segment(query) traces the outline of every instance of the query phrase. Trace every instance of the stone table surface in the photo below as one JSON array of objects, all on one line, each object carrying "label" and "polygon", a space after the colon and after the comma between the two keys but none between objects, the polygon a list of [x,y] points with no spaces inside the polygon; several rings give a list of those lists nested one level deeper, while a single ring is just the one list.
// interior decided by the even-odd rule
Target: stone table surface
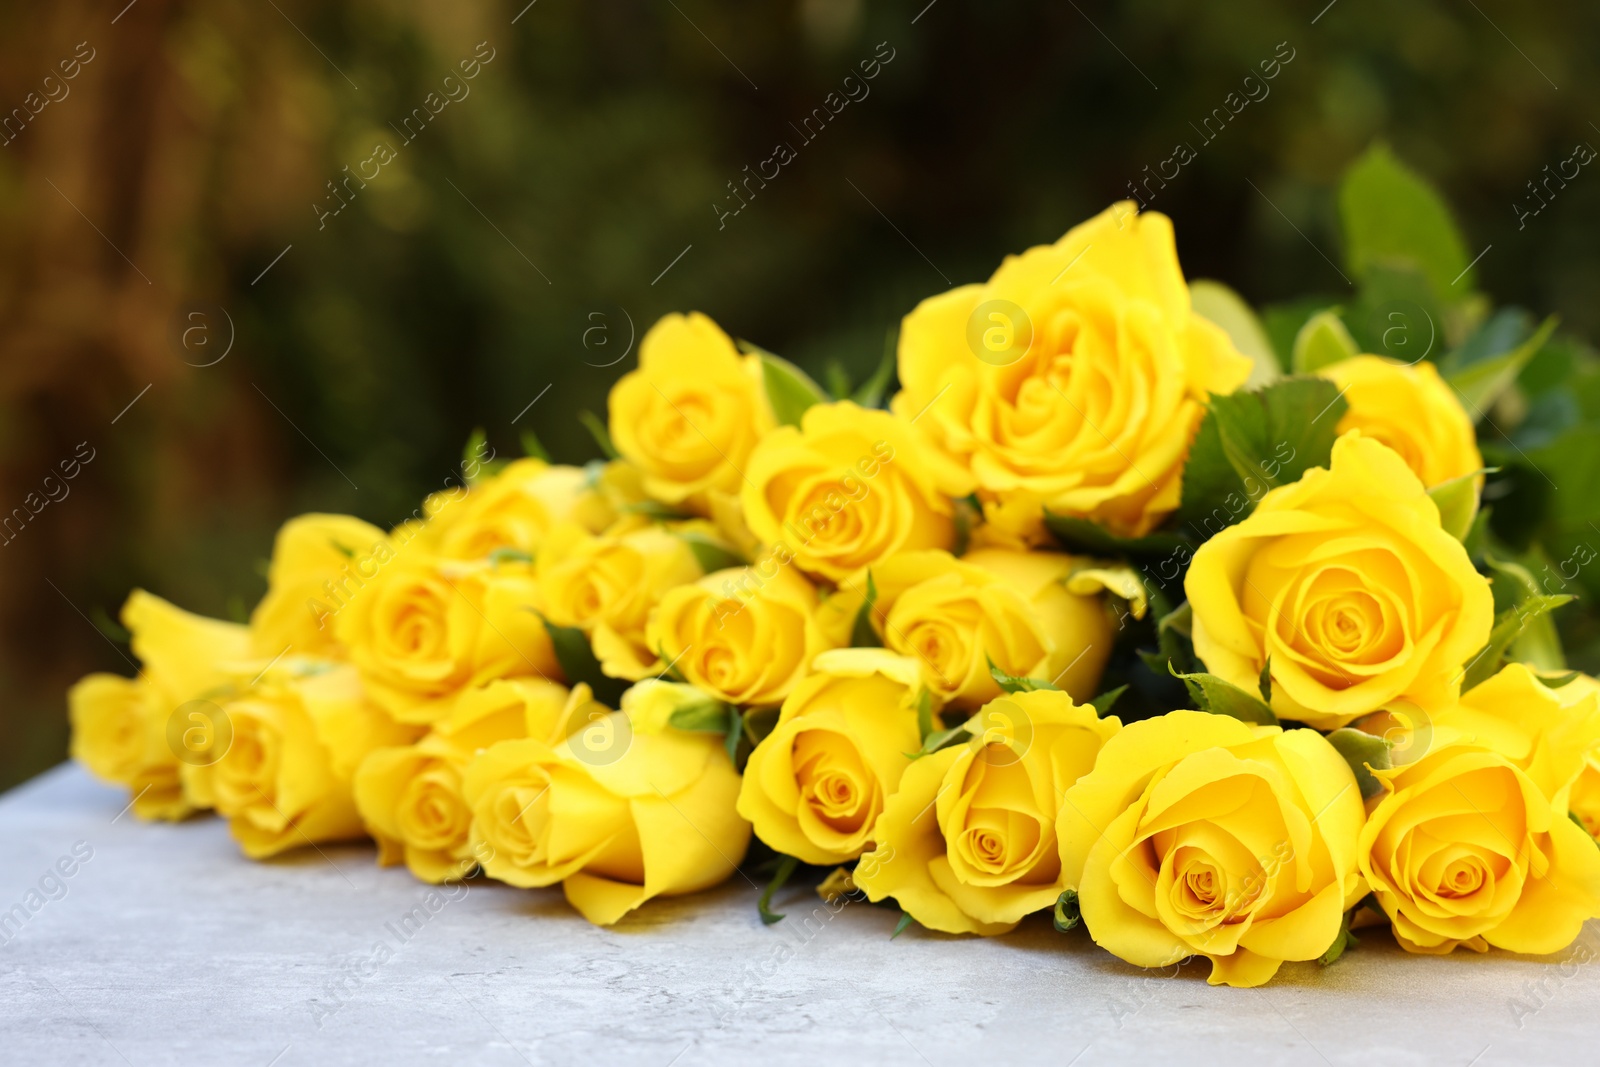
[{"label": "stone table surface", "polygon": [[652,903],[612,929],[590,927],[553,891],[522,891],[483,882],[431,891],[400,868],[377,869],[370,846],[324,847],[263,864],[242,859],[220,819],[144,825],[122,810],[127,798],[68,765],[0,798],[0,1063],[223,1064],[256,1067],[354,1063],[615,1064],[666,1067],[712,1063],[817,1064],[1125,1063],[1396,1064],[1595,1063],[1600,1033],[1600,931],[1593,927],[1554,964],[1504,954],[1410,957],[1377,931],[1336,965],[1292,964],[1266,989],[1210,988],[1204,962],[1173,972],[1140,972],[1098,951],[1081,931],[1064,936],[1038,920],[1001,939],[952,938],[911,929],[891,942],[896,911],[857,903],[833,913],[805,888],[779,895],[786,921],[764,928],[755,911],[756,890],[743,879],[702,895]]}]

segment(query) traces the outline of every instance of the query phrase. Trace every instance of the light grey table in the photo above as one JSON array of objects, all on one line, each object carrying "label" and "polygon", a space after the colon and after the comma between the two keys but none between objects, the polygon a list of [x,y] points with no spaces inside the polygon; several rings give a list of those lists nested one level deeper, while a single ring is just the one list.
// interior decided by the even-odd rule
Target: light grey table
[{"label": "light grey table", "polygon": [[[0,798],[0,910],[22,904],[26,919],[0,930],[0,1063],[301,1065],[342,1063],[633,1064],[650,1067],[712,1063],[817,1064],[1125,1063],[1392,1064],[1594,1063],[1600,1056],[1600,966],[1600,931],[1592,927],[1559,965],[1498,954],[1411,958],[1378,932],[1332,968],[1294,964],[1263,990],[1209,988],[1204,962],[1167,977],[1137,971],[1099,952],[1080,932],[1062,937],[1041,920],[1001,939],[958,939],[912,930],[891,942],[896,912],[858,903],[832,914],[807,890],[787,893],[785,922],[764,928],[755,914],[756,891],[742,879],[709,894],[653,903],[614,929],[589,927],[553,891],[527,892],[477,883],[434,898],[402,869],[377,869],[370,847],[310,849],[264,865],[241,858],[219,819],[150,825],[120,813],[126,798],[63,766]],[[67,877],[45,878],[74,847],[93,854]]]}]

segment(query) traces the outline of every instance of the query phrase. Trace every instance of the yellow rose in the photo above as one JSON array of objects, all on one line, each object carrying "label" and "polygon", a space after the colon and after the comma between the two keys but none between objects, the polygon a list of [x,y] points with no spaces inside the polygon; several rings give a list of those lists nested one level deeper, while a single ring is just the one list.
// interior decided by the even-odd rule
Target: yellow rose
[{"label": "yellow rose", "polygon": [[1093,768],[1099,749],[1121,728],[1117,718],[1099,719],[1093,707],[1078,705],[1064,692],[1037,691],[1002,697],[987,704],[968,724],[971,740],[915,760],[905,772],[873,830],[875,849],[862,857],[853,874],[854,883],[875,902],[892,896],[904,911],[925,927],[949,933],[1007,933],[1027,914],[1052,906],[1067,886],[1057,841],[1056,817],[1066,790]]},{"label": "yellow rose", "polygon": [[1194,649],[1211,672],[1252,691],[1264,666],[1270,659],[1272,704],[1278,715],[1330,730],[1403,697],[1427,708],[1450,704],[1459,690],[1463,666],[1487,643],[1495,614],[1488,582],[1474,568],[1463,545],[1441,527],[1438,509],[1398,453],[1354,430],[1335,441],[1330,469],[1311,468],[1298,482],[1269,491],[1249,518],[1220,532],[1197,551],[1184,585],[1192,608]]},{"label": "yellow rose", "polygon": [[1009,514],[1009,523],[1039,525],[1043,508],[1096,521],[1119,533],[1142,535],[1178,506],[1182,466],[1209,393],[1229,393],[1245,382],[1251,367],[1222,330],[1195,313],[1178,263],[1170,219],[1158,213],[1136,214],[1132,203],[1122,202],[1068,232],[1060,241],[1006,259],[987,283],[967,285],[924,301],[903,320],[898,356],[901,391],[891,406],[969,471],[988,508]]},{"label": "yellow rose", "polygon": [[1520,953],[1549,954],[1569,946],[1588,918],[1600,917],[1600,851],[1585,829],[1569,818],[1569,798],[1600,735],[1600,704],[1591,693],[1569,707],[1521,666],[1512,666],[1464,695],[1460,706],[1433,715],[1431,746],[1418,759],[1392,769],[1374,771],[1385,790],[1372,800],[1360,847],[1362,869],[1400,944],[1412,952],[1444,954],[1461,945],[1481,951],[1493,946]]},{"label": "yellow rose", "polygon": [[163,706],[145,678],[132,679],[97,672],[82,679],[69,690],[68,699],[71,728],[71,755],[104,782],[127,787],[133,795],[132,811],[142,819],[181,819],[195,810],[184,797],[178,763],[167,743],[166,726],[172,709]]},{"label": "yellow rose", "polygon": [[805,572],[838,582],[902,550],[952,547],[955,536],[953,495],[964,495],[963,472],[922,444],[913,428],[897,416],[844,402],[809,407],[799,428],[784,425],[766,436],[750,456],[742,499],[746,521],[780,566],[793,561]]},{"label": "yellow rose", "polygon": [[1128,725],[1105,743],[1093,770],[1066,791],[1057,822],[1065,880],[1077,889],[1083,921],[1098,944],[1138,967],[1169,966],[1190,955],[1205,955],[1212,963],[1210,983],[1257,987],[1272,978],[1283,962],[1311,960],[1327,951],[1341,931],[1343,914],[1368,892],[1357,868],[1363,813],[1360,792],[1349,766],[1326,739],[1314,731],[1251,726],[1229,717],[1182,710]]},{"label": "yellow rose", "polygon": [[646,636],[647,647],[659,653],[686,681],[728,703],[744,706],[780,704],[805,674],[816,654],[848,642],[850,619],[825,621],[819,611],[817,590],[793,569],[768,560],[765,565],[722,570],[667,591],[651,614]]},{"label": "yellow rose", "polygon": [[[1600,749],[1590,751],[1582,771],[1572,788],[1569,804],[1570,813],[1579,819],[1590,835],[1600,841]],[[1600,693],[1600,682],[1590,676],[1581,674],[1570,682],[1556,690],[1557,697],[1566,705],[1578,704]]]},{"label": "yellow rose", "polygon": [[1001,695],[988,663],[1014,676],[1037,678],[1051,682],[1081,701],[1092,699],[1112,644],[1114,624],[1100,597],[1070,592],[1064,583],[1075,571],[1092,567],[1088,561],[1056,553],[979,549],[959,559],[939,550],[901,553],[871,569],[878,595],[871,619],[886,648],[921,660],[928,684],[938,698],[957,708],[973,709]]},{"label": "yellow rose", "polygon": [[78,682],[69,693],[72,755],[105,781],[127,786],[133,794],[132,810],[141,818],[179,819],[206,804],[184,793],[179,760],[193,757],[186,745],[199,735],[192,732],[194,714],[204,717],[214,705],[205,702],[231,682],[236,672],[250,663],[251,636],[245,627],[188,613],[142,590],[133,592],[122,610],[122,621],[130,632],[132,649],[144,666],[138,680],[97,673]]},{"label": "yellow rose", "polygon": [[365,698],[358,672],[348,665],[325,661],[284,659],[257,683],[230,697],[220,695],[209,725],[216,733],[208,760],[183,765],[185,789],[229,820],[230,830],[246,855],[257,860],[306,844],[359,839],[365,835],[352,792],[352,779],[363,758],[374,749],[408,742],[418,731],[398,724]]},{"label": "yellow rose", "polygon": [[666,315],[649,330],[641,342],[638,369],[622,376],[609,396],[609,427],[616,449],[644,474],[644,487],[651,497],[670,503],[685,503],[708,515],[710,495],[737,493],[748,458],[757,441],[774,425],[765,393],[761,363],[756,356],[741,357],[730,339],[712,320],[700,313]]},{"label": "yellow rose", "polygon": [[250,629],[255,655],[271,658],[289,651],[297,655],[344,659],[346,651],[337,639],[331,621],[336,612],[392,557],[394,549],[384,531],[351,516],[309,513],[287,521],[277,534],[269,567],[267,592],[251,616]]},{"label": "yellow rose", "polygon": [[164,600],[142,590],[133,591],[125,604],[120,618],[130,634],[130,644],[156,694],[163,711],[170,715],[181,705],[229,683],[252,659],[252,641],[247,627],[186,612]]},{"label": "yellow rose", "polygon": [[528,676],[562,679],[546,630],[535,610],[540,602],[531,566],[509,560],[496,563],[443,560],[416,554],[402,554],[387,562],[336,617],[336,634],[350,652],[371,697],[402,722],[433,723],[448,716],[458,692],[501,677]]},{"label": "yellow rose", "polygon": [[[646,632],[651,610],[668,589],[699,579],[704,574],[690,546],[681,535],[659,524],[628,520],[597,537],[570,523],[554,528],[537,557],[537,573],[542,610],[553,624],[581,629],[590,637],[593,650],[607,676],[638,680],[659,669],[657,651],[646,642]],[[706,525],[698,522],[690,528],[697,530]]]},{"label": "yellow rose", "polygon": [[1337,426],[1340,433],[1357,428],[1366,436],[1380,441],[1396,451],[1426,487],[1480,471],[1485,466],[1476,443],[1474,426],[1453,389],[1445,382],[1431,362],[1407,364],[1372,355],[1359,355],[1327,366],[1316,373],[1338,385],[1349,408]]},{"label": "yellow rose", "polygon": [[776,726],[749,756],[738,800],[738,812],[753,824],[757,836],[774,850],[812,864],[838,864],[855,858],[872,845],[874,825],[922,743],[916,707],[922,680],[915,662],[879,649],[837,649],[817,656],[813,673],[797,685],[783,705]]},{"label": "yellow rose", "polygon": [[669,729],[655,733],[631,731],[622,712],[612,712],[582,731],[603,733],[616,743],[598,750],[569,739],[553,747],[535,738],[497,742],[479,755],[467,768],[462,789],[472,813],[472,847],[487,875],[518,887],[540,887],[562,882],[567,900],[592,923],[609,926],[654,896],[684,894],[716,885],[734,872],[748,845],[750,828],[733,810],[740,780],[718,736]]},{"label": "yellow rose", "polygon": [[550,464],[535,458],[514,460],[498,473],[477,478],[466,490],[455,488],[434,494],[424,506],[426,521],[418,525],[417,545],[423,550],[450,559],[482,560],[500,548],[536,553],[549,530],[560,522],[574,522],[594,532],[605,528],[616,517],[609,501],[587,471],[578,467]]},{"label": "yellow rose", "polygon": [[465,877],[479,861],[471,853],[469,835],[471,815],[462,792],[461,775],[479,751],[502,740],[533,736],[553,745],[564,739],[569,713],[588,703],[586,687],[570,692],[563,686],[534,677],[495,681],[460,695],[450,718],[413,745],[379,748],[369,753],[360,764],[353,782],[356,805],[365,825],[378,846],[378,861],[385,866],[404,861],[409,870],[423,882],[438,883]]}]

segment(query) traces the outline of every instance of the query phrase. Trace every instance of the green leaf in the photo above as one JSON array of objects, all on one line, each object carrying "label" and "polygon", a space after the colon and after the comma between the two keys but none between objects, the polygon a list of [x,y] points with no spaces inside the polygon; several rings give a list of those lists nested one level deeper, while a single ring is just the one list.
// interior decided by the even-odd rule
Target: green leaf
[{"label": "green leaf", "polygon": [[654,500],[644,500],[624,504],[621,508],[625,512],[642,515],[660,521],[680,521],[696,518],[693,514]]},{"label": "green leaf", "polygon": [[1293,341],[1305,323],[1312,315],[1338,303],[1341,298],[1333,295],[1311,295],[1286,302],[1262,306],[1260,311],[1261,321],[1277,355],[1279,367],[1292,367]]},{"label": "green leaf", "polygon": [[836,399],[844,399],[849,396],[851,389],[850,378],[846,369],[843,364],[837,357],[829,358],[824,367],[825,386],[829,395]]},{"label": "green leaf", "polygon": [[1059,543],[1070,551],[1099,556],[1139,556],[1166,555],[1189,543],[1181,534],[1158,532],[1135,538],[1121,537],[1085,519],[1058,514],[1045,509],[1044,524]]},{"label": "green leaf", "polygon": [[1128,683],[1106,692],[1092,699],[1089,703],[1096,711],[1098,716],[1103,718],[1111,709],[1128,688]]},{"label": "green leaf", "polygon": [[882,641],[872,624],[872,614],[878,594],[870,567],[867,572],[866,587],[863,603],[858,611],[853,624],[851,639],[851,647],[882,647]]},{"label": "green leaf", "polygon": [[1432,185],[1394,156],[1385,144],[1374,144],[1346,173],[1338,195],[1349,270],[1362,277],[1374,266],[1389,264],[1413,265],[1423,272],[1439,295],[1466,297],[1474,287],[1469,254],[1447,206]]},{"label": "green leaf", "polygon": [[102,605],[96,604],[91,607],[90,614],[92,625],[115,644],[128,645],[131,641],[131,633],[112,618]]},{"label": "green leaf", "polygon": [[669,726],[682,731],[709,733],[725,733],[729,731],[729,705],[708,695],[704,701],[678,708],[669,716]]},{"label": "green leaf", "polygon": [[1260,725],[1278,725],[1278,720],[1272,709],[1257,696],[1215,675],[1201,672],[1185,674],[1171,668],[1171,673],[1183,681],[1198,710],[1214,714],[1230,716],[1245,722]]},{"label": "green leaf", "polygon": [[1053,923],[1057,932],[1067,932],[1077,927],[1081,921],[1078,893],[1069,888],[1060,894],[1053,910]]},{"label": "green leaf", "polygon": [[1271,659],[1269,655],[1263,665],[1258,681],[1258,686],[1262,699],[1270,708],[1271,700]]},{"label": "green leaf", "polygon": [[919,693],[917,701],[917,708],[919,735],[925,744],[930,736],[936,731],[936,725],[942,728],[942,723],[938,723],[933,712],[931,691],[924,687]]},{"label": "green leaf", "polygon": [[481,428],[475,428],[464,446],[461,464],[465,480],[471,485],[484,477],[493,475],[505,466],[505,460],[494,460],[494,450],[488,446],[485,431]]},{"label": "green leaf", "polygon": [[1459,540],[1464,542],[1471,530],[1479,509],[1480,493],[1477,481],[1486,472],[1481,470],[1473,473],[1445,481],[1428,490],[1429,495],[1438,507],[1443,528]]},{"label": "green leaf", "polygon": [[886,335],[885,349],[878,366],[871,377],[861,384],[850,398],[862,408],[879,408],[897,369],[896,352],[898,333],[898,328],[891,328]]},{"label": "green leaf", "polygon": [[1222,451],[1248,491],[1254,478],[1269,489],[1297,481],[1308,468],[1328,466],[1337,425],[1347,407],[1333,383],[1316,378],[1286,378],[1258,392],[1213,397],[1209,408],[1217,424]]},{"label": "green leaf", "polygon": [[1317,960],[1323,966],[1329,966],[1338,960],[1346,951],[1359,945],[1359,939],[1349,930],[1356,908],[1344,914],[1339,932],[1330,946]]},{"label": "green leaf", "polygon": [[732,706],[726,706],[727,724],[725,734],[725,744],[726,752],[730,762],[738,769],[738,753],[743,730],[743,718],[738,709]]},{"label": "green leaf", "polygon": [[966,723],[960,725],[943,730],[935,730],[925,737],[921,749],[913,753],[906,753],[907,757],[914,760],[931,754],[967,738],[962,735],[971,736]]},{"label": "green leaf", "polygon": [[1465,667],[1461,691],[1466,692],[1497,673],[1511,646],[1533,621],[1574,600],[1573,596],[1565,594],[1530,596],[1514,607],[1501,612],[1497,617],[1488,643]]},{"label": "green leaf", "polygon": [[1047,680],[1010,675],[995,664],[992,659],[986,656],[991,676],[1003,691],[1010,694],[1043,690],[1052,691],[1059,691],[1059,687]]},{"label": "green leaf", "polygon": [[[1138,654],[1147,667],[1159,677],[1169,674],[1177,675],[1190,670],[1194,665],[1191,642],[1188,638],[1190,613],[1189,605],[1186,601],[1177,608],[1161,613],[1157,623],[1158,650],[1153,652],[1140,650]],[[1153,610],[1160,612],[1166,601],[1158,589],[1151,588]]]},{"label": "green leaf", "polygon": [[1292,357],[1292,366],[1295,374],[1312,374],[1328,366],[1360,354],[1360,348],[1341,319],[1336,309],[1328,309],[1315,314],[1308,319],[1295,338]]},{"label": "green leaf", "polygon": [[1466,328],[1469,319],[1462,305],[1442,305],[1427,277],[1416,266],[1373,265],[1363,277],[1356,297],[1341,304],[1338,316],[1351,335],[1359,352],[1388,357],[1411,365],[1442,352],[1454,327]]},{"label": "green leaf", "polygon": [[1552,675],[1539,675],[1539,681],[1548,688],[1557,689],[1564,687],[1583,675],[1581,671],[1569,671],[1560,674]]},{"label": "green leaf", "polygon": [[615,460],[621,457],[612,441],[606,426],[592,411],[584,410],[579,412],[577,417],[582,425],[588,430],[605,457],[610,460]]},{"label": "green leaf", "polygon": [[903,912],[902,913],[891,936],[891,940],[896,938],[908,928],[915,921],[909,913]]},{"label": "green leaf", "polygon": [[740,341],[739,348],[748,354],[753,354],[760,358],[767,397],[777,423],[783,425],[798,426],[805,411],[815,404],[828,402],[829,397],[825,390],[795,365],[748,342]]},{"label": "green leaf", "polygon": [[1557,324],[1557,316],[1548,317],[1533,335],[1510,351],[1494,357],[1463,364],[1455,360],[1441,361],[1440,370],[1460,398],[1475,422],[1483,420],[1486,412],[1504,391],[1512,385],[1528,362],[1545,346]]},{"label": "green leaf", "polygon": [[530,429],[521,431],[520,442],[525,456],[539,459],[547,463],[552,462],[550,454],[540,441],[534,431]]},{"label": "green leaf", "polygon": [[622,692],[630,685],[627,681],[610,677],[604,674],[585,634],[581,629],[557,625],[541,614],[541,618],[551,641],[553,650],[570,686],[581,682],[589,685],[596,701],[613,709],[619,706]]},{"label": "green leaf", "polygon": [[785,915],[771,912],[769,907],[774,894],[785,885],[800,862],[796,857],[785,855],[781,860],[774,875],[764,890],[758,902],[758,911],[763,924],[770,925],[783,919]]},{"label": "green leaf", "polygon": [[501,563],[508,562],[532,563],[534,559],[533,555],[527,551],[511,547],[501,546],[490,551],[488,558],[491,566],[498,567]]},{"label": "green leaf", "polygon": [[746,709],[742,715],[743,729],[744,735],[753,747],[761,743],[775,728],[779,715],[779,709],[775,707],[759,707]]},{"label": "green leaf", "polygon": [[745,566],[749,561],[730,547],[701,532],[692,530],[678,531],[677,535],[691,550],[703,572],[709,574],[726,569]]},{"label": "green leaf", "polygon": [[1382,785],[1369,768],[1384,770],[1392,768],[1391,752],[1394,745],[1388,739],[1348,727],[1343,727],[1328,734],[1327,739],[1349,765],[1359,785],[1363,799],[1369,799],[1381,791]]},{"label": "green leaf", "polygon": [[[1541,671],[1564,671],[1567,665],[1554,619],[1547,613],[1528,619],[1522,632],[1517,636],[1508,650],[1509,657]],[[1543,593],[1544,588],[1528,567],[1518,562],[1498,559],[1486,552],[1484,563],[1498,575],[1506,579],[1509,586],[1513,589],[1512,604],[1518,606]]]},{"label": "green leaf", "polygon": [[1283,374],[1265,328],[1251,307],[1232,289],[1220,282],[1207,279],[1198,279],[1189,283],[1193,311],[1225,331],[1236,349],[1252,361],[1251,373],[1242,388],[1252,389],[1271,382]]},{"label": "green leaf", "polygon": [[1268,490],[1298,480],[1309,468],[1329,465],[1336,428],[1347,406],[1334,383],[1319,378],[1285,377],[1260,390],[1213,397],[1197,433],[1183,473],[1180,518],[1199,541],[1247,517]]}]

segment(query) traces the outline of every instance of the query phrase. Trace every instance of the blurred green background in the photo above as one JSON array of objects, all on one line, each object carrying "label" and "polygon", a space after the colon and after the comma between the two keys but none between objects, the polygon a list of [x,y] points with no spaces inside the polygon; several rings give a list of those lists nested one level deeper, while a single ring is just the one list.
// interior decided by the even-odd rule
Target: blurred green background
[{"label": "blurred green background", "polygon": [[[300,510],[336,510],[391,524],[446,479],[474,426],[505,454],[531,426],[561,461],[593,454],[575,413],[602,410],[608,385],[637,358],[628,341],[666,311],[694,309],[819,373],[834,358],[860,376],[879,357],[886,329],[925,295],[988,276],[1004,254],[1049,241],[1120,196],[1186,141],[1197,154],[1149,203],[1174,217],[1186,273],[1225,280],[1257,305],[1313,293],[1343,299],[1334,187],[1345,165],[1378,138],[1445,190],[1478,261],[1478,284],[1498,301],[1560,314],[1568,331],[1600,333],[1600,174],[1583,173],[1521,225],[1514,204],[1580,141],[1600,145],[1600,10],[1595,4],[1352,0],[1090,3],[941,0],[402,2],[64,2],[0,10],[0,316],[0,511],[26,507],[0,547],[0,788],[65,757],[64,687],[88,669],[130,669],[104,627],[131,586],[145,586],[193,610],[241,618],[264,588],[259,568],[279,521]],[[1211,142],[1196,129],[1262,62],[1293,56]],[[783,141],[797,153],[734,217],[730,189]],[[856,96],[809,142],[792,126],[848,91]],[[457,95],[407,143],[402,121],[447,91]],[[380,143],[395,155],[364,185],[328,186],[365,166]],[[44,482],[83,442],[94,456],[70,482]],[[493,55],[470,81],[445,83],[461,61]],[[881,62],[871,82],[844,82],[874,57]]]}]

